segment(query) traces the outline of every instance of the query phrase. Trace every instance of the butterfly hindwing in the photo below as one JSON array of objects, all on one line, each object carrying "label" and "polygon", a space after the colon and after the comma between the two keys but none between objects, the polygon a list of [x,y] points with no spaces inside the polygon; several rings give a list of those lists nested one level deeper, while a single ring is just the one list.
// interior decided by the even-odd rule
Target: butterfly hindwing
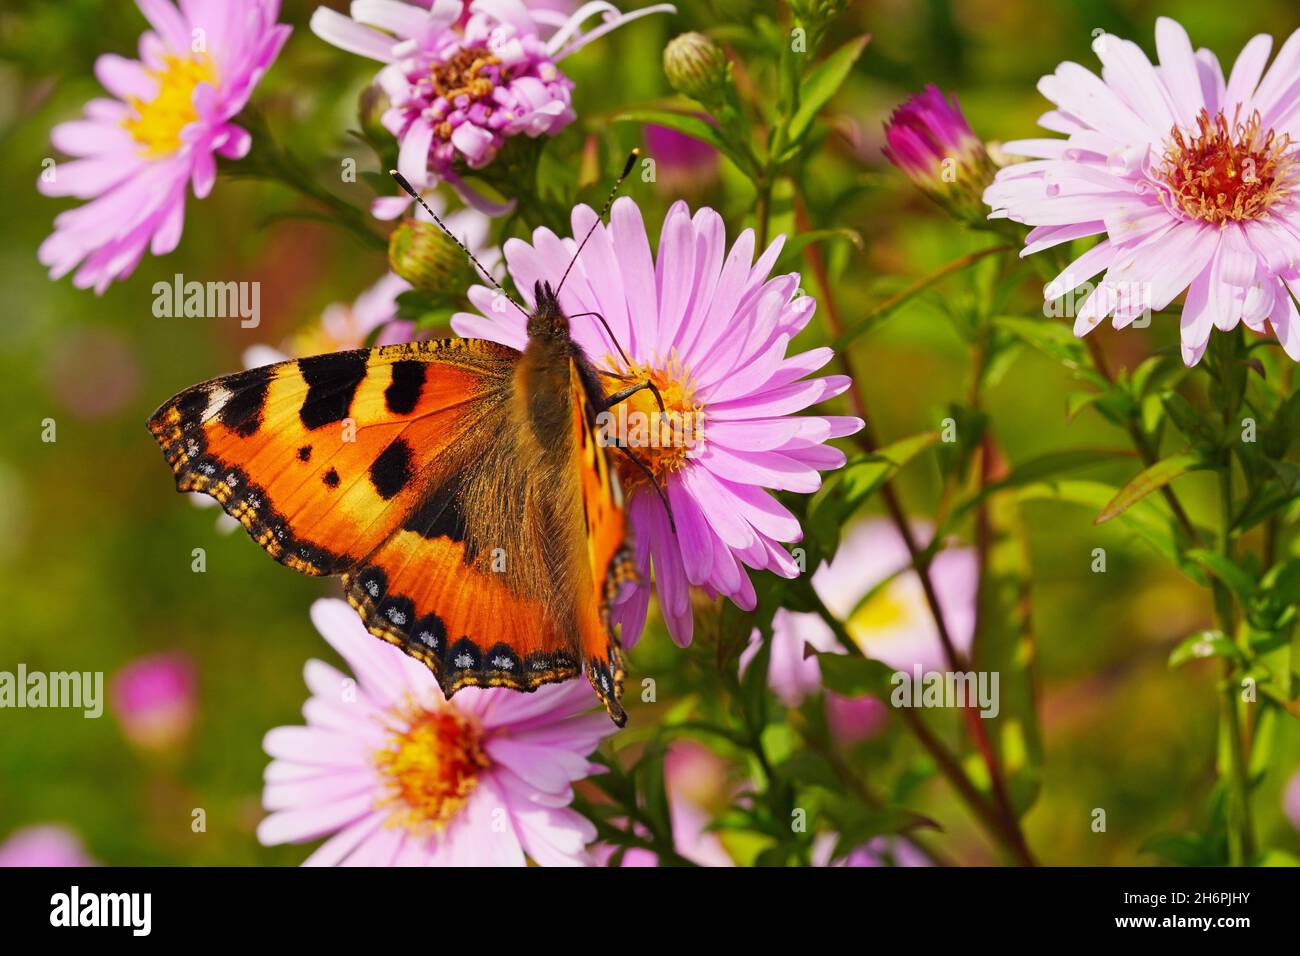
[{"label": "butterfly hindwing", "polygon": [[585,535],[585,560],[590,573],[584,584],[589,590],[580,627],[584,662],[591,683],[613,719],[621,725],[627,720],[620,703],[625,673],[622,651],[611,622],[611,608],[624,586],[636,580],[636,573],[625,522],[621,489],[605,448],[583,377],[583,369],[575,363],[571,375],[579,475],[581,479],[583,524]]}]

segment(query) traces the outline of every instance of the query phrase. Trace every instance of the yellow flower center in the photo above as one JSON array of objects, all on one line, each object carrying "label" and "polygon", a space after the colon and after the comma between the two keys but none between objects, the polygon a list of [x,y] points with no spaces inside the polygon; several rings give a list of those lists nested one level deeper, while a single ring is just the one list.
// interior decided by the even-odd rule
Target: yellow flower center
[{"label": "yellow flower center", "polygon": [[854,611],[845,625],[847,633],[863,651],[867,653],[869,645],[878,645],[881,632],[887,631],[907,622],[912,616],[913,603],[899,580],[895,579],[882,587]]},{"label": "yellow flower center", "polygon": [[167,55],[163,69],[146,71],[158,82],[159,92],[148,102],[133,96],[129,101],[135,115],[123,121],[123,125],[142,148],[140,153],[151,160],[175,153],[181,146],[180,134],[184,127],[198,119],[198,114],[193,102],[194,90],[201,82],[216,86],[217,72],[208,54],[197,54],[189,60]]},{"label": "yellow flower center", "polygon": [[397,715],[400,728],[392,734],[388,746],[375,753],[375,762],[388,787],[378,806],[392,807],[389,825],[402,827],[417,835],[428,835],[443,829],[465,805],[478,783],[478,776],[490,763],[482,747],[482,732],[476,721],[449,704],[441,704],[431,708],[412,706]]},{"label": "yellow flower center", "polygon": [[[694,400],[694,382],[674,354],[659,368],[635,363],[624,370],[611,362],[610,366],[628,377],[628,385],[650,380],[658,389],[663,401],[663,415],[653,392],[644,388],[609,411],[604,430],[608,444],[620,443],[645,464],[661,487],[671,473],[680,469],[702,449],[704,438],[704,407]],[[614,455],[622,484],[628,489],[648,481],[645,472],[623,454]]]},{"label": "yellow flower center", "polygon": [[1174,205],[1190,217],[1218,225],[1231,221],[1246,221],[1263,217],[1269,208],[1288,196],[1296,182],[1298,170],[1289,134],[1277,136],[1273,130],[1263,131],[1260,114],[1256,112],[1243,124],[1238,110],[1231,124],[1222,110],[1212,119],[1204,109],[1197,118],[1197,131],[1186,133],[1175,126],[1157,174],[1172,190]]},{"label": "yellow flower center", "polygon": [[[470,103],[484,103],[489,116],[495,104],[491,97],[497,85],[492,77],[483,75],[485,68],[500,65],[500,59],[483,48],[467,48],[459,51],[446,62],[434,64],[430,70],[434,94],[445,99],[453,109],[461,108],[455,101],[462,96],[467,97]],[[448,139],[452,132],[451,123],[443,121],[436,128],[436,134],[442,139]]]}]

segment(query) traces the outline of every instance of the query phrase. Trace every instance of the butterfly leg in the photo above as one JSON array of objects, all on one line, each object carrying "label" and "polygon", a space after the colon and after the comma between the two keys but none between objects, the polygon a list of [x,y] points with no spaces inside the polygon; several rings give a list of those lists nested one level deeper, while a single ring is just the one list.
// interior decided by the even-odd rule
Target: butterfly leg
[{"label": "butterfly leg", "polygon": [[664,506],[673,534],[677,531],[672,509],[666,494],[646,462],[624,445],[613,441],[611,446],[624,454],[648,479]]},{"label": "butterfly leg", "polygon": [[[653,381],[647,379],[636,384],[620,390],[606,397],[600,411],[606,411],[629,398],[634,394],[642,390],[650,390],[654,396],[659,406],[661,419],[667,418],[667,414],[661,393]],[[621,376],[611,376],[627,382],[628,378]]]}]

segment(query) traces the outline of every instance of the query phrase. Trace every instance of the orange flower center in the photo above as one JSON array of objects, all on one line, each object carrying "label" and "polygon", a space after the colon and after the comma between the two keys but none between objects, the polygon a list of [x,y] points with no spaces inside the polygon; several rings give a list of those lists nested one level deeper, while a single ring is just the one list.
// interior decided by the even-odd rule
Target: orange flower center
[{"label": "orange flower center", "polygon": [[[608,411],[605,421],[605,439],[610,445],[620,443],[645,464],[661,487],[670,474],[682,468],[702,447],[704,436],[704,407],[695,401],[693,380],[674,355],[660,368],[634,363],[626,369],[610,364],[628,377],[628,386],[649,379],[658,389],[663,401],[663,415],[653,392],[645,388]],[[649,481],[644,471],[624,455],[617,453],[614,457],[624,487],[628,489]]]},{"label": "orange flower center", "polygon": [[170,55],[164,57],[165,65],[162,69],[146,71],[158,82],[159,89],[155,97],[147,102],[137,97],[131,97],[129,102],[135,114],[121,123],[141,147],[141,154],[150,160],[175,153],[181,147],[181,131],[199,118],[193,103],[194,90],[201,82],[215,86],[218,78],[214,64],[208,54],[196,54],[192,59],[183,59]]},{"label": "orange flower center", "polygon": [[391,807],[390,825],[403,827],[412,833],[427,835],[442,830],[465,805],[478,783],[479,774],[491,763],[483,750],[481,727],[471,718],[448,703],[431,708],[411,706],[398,715],[400,729],[395,730],[387,746],[375,754],[375,762],[386,784],[387,792],[378,805]]},{"label": "orange flower center", "polygon": [[1188,216],[1213,224],[1257,219],[1265,215],[1269,208],[1289,196],[1297,178],[1296,156],[1291,151],[1292,142],[1288,134],[1277,136],[1273,130],[1263,131],[1260,114],[1256,112],[1243,124],[1239,108],[1231,124],[1222,110],[1212,119],[1204,109],[1197,118],[1197,131],[1186,133],[1175,126],[1157,174],[1171,188],[1173,203]]}]

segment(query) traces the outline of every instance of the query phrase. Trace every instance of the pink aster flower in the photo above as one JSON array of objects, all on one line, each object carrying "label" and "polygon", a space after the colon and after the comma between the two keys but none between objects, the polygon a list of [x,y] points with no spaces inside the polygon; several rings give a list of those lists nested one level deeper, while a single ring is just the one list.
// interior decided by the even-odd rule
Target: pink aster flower
[{"label": "pink aster flower", "polygon": [[312,695],[303,707],[307,725],[280,727],[268,733],[263,744],[270,757],[263,800],[270,815],[258,826],[262,844],[299,843],[330,836],[306,861],[306,865],[524,865],[527,858],[541,865],[580,865],[589,862],[586,845],[595,838],[595,827],[570,808],[573,782],[600,770],[586,758],[615,728],[603,713],[590,713],[591,689],[582,681],[543,686],[530,695],[502,689],[465,688],[447,702],[428,669],[396,648],[372,638],[345,602],[319,599],[310,612],[317,629],[350,666],[356,681],[317,659],[307,662],[304,675]]},{"label": "pink aster flower", "polygon": [[1157,67],[1134,42],[1101,34],[1092,46],[1103,65],[1102,77],[1067,61],[1039,82],[1039,90],[1058,107],[1042,116],[1039,124],[1066,137],[1009,141],[1004,150],[1035,159],[1003,169],[984,196],[994,215],[1033,225],[1022,256],[1086,235],[1106,237],[1067,267],[1045,290],[1049,300],[1071,293],[1104,271],[1102,280],[1076,313],[1075,335],[1085,335],[1109,316],[1119,329],[1151,310],[1162,310],[1186,291],[1181,317],[1182,357],[1190,367],[1201,359],[1213,329],[1230,330],[1243,323],[1254,332],[1272,331],[1290,357],[1300,361],[1300,322],[1293,296],[1300,292],[1300,209],[1294,192],[1300,173],[1300,107],[1294,92],[1300,80],[1300,30],[1291,35],[1266,73],[1272,38],[1259,34],[1246,45],[1226,79],[1213,52],[1193,49],[1182,25],[1162,17],[1156,22]]},{"label": "pink aster flower", "polygon": [[[946,668],[946,658],[918,576],[911,568],[910,555],[893,525],[882,519],[873,519],[858,525],[847,533],[832,561],[823,563],[812,576],[812,587],[866,656],[906,672],[919,665],[923,671]],[[821,671],[816,657],[804,657],[805,643],[820,652],[845,652],[830,628],[818,614],[779,609],[773,617],[768,684],[786,707],[796,707],[821,688]],[[930,567],[936,590],[955,649],[967,654],[973,640],[978,586],[978,561],[972,549],[951,548],[938,553]],[[880,713],[875,708],[864,708],[856,715],[837,708],[842,735],[848,738],[880,721]],[[744,669],[761,648],[761,636],[756,629],[739,663]],[[861,726],[847,718],[855,716],[862,722]]]},{"label": "pink aster flower", "polygon": [[148,656],[132,662],[115,674],[110,683],[110,700],[113,711],[129,740],[143,749],[165,751],[182,742],[192,726],[196,710],[196,678],[194,661],[182,651]]},{"label": "pink aster flower", "polygon": [[56,165],[41,176],[37,188],[47,196],[70,196],[91,201],[56,216],[54,233],[39,247],[39,258],[56,280],[77,267],[73,285],[102,293],[113,280],[130,275],[147,250],[164,256],[178,245],[183,229],[187,185],[200,200],[209,194],[216,176],[216,156],[237,160],[248,153],[250,134],[233,122],[286,40],[292,28],[277,23],[279,0],[181,0],[179,9],[167,0],[136,0],[152,28],[141,35],[138,61],[107,53],[96,60],[95,75],[115,99],[94,99],[86,105],[84,119],[59,124],[52,132],[53,146],[76,159]]},{"label": "pink aster flower", "polygon": [[[555,135],[575,118],[570,99],[573,84],[556,66],[561,60],[619,26],[652,13],[675,11],[671,4],[660,4],[624,14],[604,1],[587,3],[569,17],[546,9],[529,10],[520,0],[475,0],[466,9],[460,0],[436,0],[421,7],[391,0],[357,0],[350,5],[351,19],[326,8],[318,8],[311,19],[312,32],[339,48],[385,63],[376,80],[392,104],[380,121],[400,142],[398,170],[416,189],[425,190],[444,180],[480,210],[498,215],[510,208],[489,201],[461,181],[458,168],[480,169],[490,163],[509,137]],[[396,218],[410,204],[407,196],[377,199],[371,211],[379,218]],[[583,34],[581,25],[598,12],[604,18],[600,25]]]},{"label": "pink aster flower", "polygon": [[87,853],[79,837],[67,827],[54,824],[27,826],[14,832],[0,846],[0,868],[65,867],[91,867],[99,865]]},{"label": "pink aster flower", "polygon": [[[863,424],[858,418],[792,414],[845,391],[850,381],[842,376],[805,378],[833,358],[829,347],[788,355],[790,342],[811,320],[816,301],[798,294],[798,273],[768,278],[785,240],[781,236],[754,261],[754,233],[746,229],[728,251],[722,217],[706,207],[691,214],[684,202],[673,204],[664,221],[657,258],[652,252],[637,204],[625,196],[613,204],[609,226],[599,223],[558,297],[574,338],[597,365],[657,384],[671,423],[650,441],[631,442],[672,505],[676,535],[655,489],[641,471],[615,452],[634,535],[640,582],[614,610],[626,645],[634,644],[645,623],[652,569],[663,615],[674,640],[684,647],[693,639],[690,584],[752,609],[756,594],[744,568],[765,569],[793,578],[799,569],[782,544],[800,540],[801,525],[766,489],[811,493],[820,487],[820,470],[841,467],[846,457],[826,441],[856,432]],[[530,306],[535,282],[558,284],[578,245],[542,227],[534,232],[532,245],[513,238],[505,244],[506,269]],[[457,313],[451,325],[459,335],[489,339],[523,350],[527,340],[525,319],[484,286],[474,286],[468,296],[482,314]],[[618,422],[659,421],[659,406],[647,390],[619,406]],[[598,217],[582,204],[571,213],[574,235],[584,236]],[[632,363],[625,369],[606,333],[593,312],[601,313]]]}]

